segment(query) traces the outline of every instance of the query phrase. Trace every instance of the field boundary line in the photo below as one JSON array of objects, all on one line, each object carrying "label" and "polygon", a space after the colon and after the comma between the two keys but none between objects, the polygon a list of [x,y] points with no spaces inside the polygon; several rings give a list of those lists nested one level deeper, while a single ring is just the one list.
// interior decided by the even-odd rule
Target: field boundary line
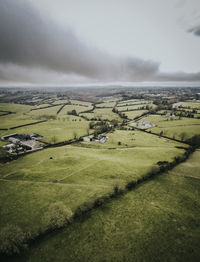
[{"label": "field boundary line", "polygon": [[56,182],[44,181],[36,181],[16,179],[7,179],[1,178],[0,181],[11,182],[18,182],[23,184],[24,183],[32,184],[36,183],[41,184],[46,184],[55,185],[55,184],[68,186],[77,187],[92,187],[96,186],[94,187],[105,188],[109,188],[113,186],[109,185],[111,186],[95,184],[85,184],[65,183]]},{"label": "field boundary line", "polygon": [[200,177],[193,176],[187,175],[178,175],[175,173],[172,174],[178,177],[182,177],[194,179],[200,180]]},{"label": "field boundary line", "polygon": [[88,168],[92,166],[93,166],[103,160],[100,160],[96,161],[96,162],[86,166],[87,167],[84,167],[78,170],[73,172],[65,177],[57,181],[59,182],[65,180],[65,179],[74,175],[77,173],[79,173],[79,172]]}]

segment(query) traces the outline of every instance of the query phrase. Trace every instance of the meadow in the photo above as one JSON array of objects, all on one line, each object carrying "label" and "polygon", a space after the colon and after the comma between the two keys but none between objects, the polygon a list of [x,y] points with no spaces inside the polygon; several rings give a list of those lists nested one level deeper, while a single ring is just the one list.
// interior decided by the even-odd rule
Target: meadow
[{"label": "meadow", "polygon": [[[8,226],[17,226],[22,232],[27,233],[29,239],[37,237],[54,229],[45,219],[52,204],[58,204],[67,209],[73,214],[81,215],[70,224],[40,239],[19,257],[7,258],[6,261],[131,261],[193,261],[197,261],[200,256],[198,249],[198,239],[200,218],[198,212],[200,205],[198,196],[200,188],[199,177],[200,166],[199,161],[200,153],[198,149],[187,161],[168,172],[144,181],[148,174],[157,173],[161,165],[171,162],[175,163],[183,156],[189,145],[161,137],[163,135],[183,141],[196,134],[200,134],[200,124],[199,119],[182,117],[168,118],[158,115],[149,114],[135,123],[124,122],[120,115],[112,111],[117,103],[116,109],[120,111],[126,110],[124,113],[130,120],[148,112],[149,109],[158,107],[152,101],[143,99],[134,99],[119,101],[122,97],[113,97],[102,98],[96,103],[73,99],[60,99],[53,94],[45,99],[34,96],[35,105],[28,105],[5,103],[0,103],[0,110],[15,112],[6,116],[0,116],[1,127],[9,130],[0,130],[0,136],[12,133],[27,134],[37,133],[43,136],[42,141],[52,144],[88,135],[96,131],[90,128],[91,120],[97,125],[97,120],[105,120],[107,126],[111,127],[107,133],[101,133],[109,138],[105,143],[90,141],[77,141],[70,145],[49,147],[37,152],[25,155],[15,160],[0,164],[0,224],[1,230]],[[133,128],[141,128],[142,121],[148,121],[157,125],[147,130],[162,135],[157,136]],[[91,208],[102,199],[107,199],[101,207],[83,215],[82,210]],[[130,182],[135,185],[139,180],[142,184],[134,188],[131,192],[126,191]],[[44,122],[12,129],[8,128],[40,121],[45,120]],[[124,194],[111,199],[111,195],[117,192],[123,190]],[[110,125],[112,120],[117,120],[118,125],[114,126]],[[148,106],[147,110],[136,110]],[[0,140],[0,146],[6,143]],[[71,110],[76,110],[76,114]]]},{"label": "meadow", "polygon": [[102,261],[147,261],[151,262],[162,261],[176,261],[187,262],[199,261],[200,257],[199,239],[200,229],[199,225],[200,221],[199,209],[200,207],[200,200],[199,196],[200,188],[200,165],[199,163],[200,151],[198,150],[184,163],[178,166],[171,171],[156,177],[152,180],[145,183],[134,190],[112,201],[76,220],[74,223],[63,230],[48,236],[40,241],[21,257],[14,261],[26,261],[30,262],[37,261],[91,261],[95,262]]},{"label": "meadow", "polygon": [[156,108],[156,105],[155,105],[151,103],[146,103],[142,104],[142,103],[140,104],[135,104],[135,105],[133,104],[125,106],[119,106],[118,104],[116,108],[119,112],[124,111],[128,111],[140,109],[149,109],[147,108],[151,109]]},{"label": "meadow", "polygon": [[[77,112],[87,110],[89,107],[74,105],[65,106],[58,115],[57,112],[63,105],[53,106],[47,108],[32,110],[38,107],[33,106],[29,106],[17,104],[12,105],[12,104],[0,104],[0,108],[8,111],[12,108],[15,113],[4,116],[1,116],[1,129],[5,128],[9,130],[1,130],[0,133],[1,135],[5,135],[13,133],[26,134],[39,133],[43,138],[42,140],[49,143],[53,143],[60,142],[72,139],[75,137],[78,138],[82,136],[92,132],[92,130],[89,130],[89,122],[77,116],[68,115],[67,112],[75,109]],[[38,123],[38,124],[21,127],[11,130],[8,129],[18,126],[37,122],[41,120],[46,120],[46,122]],[[0,143],[1,145],[6,144],[2,140]],[[42,105],[39,106],[42,107]]]},{"label": "meadow", "polygon": [[69,116],[71,117],[65,119],[61,118],[55,120],[51,119],[46,122],[39,123],[35,125],[26,126],[24,127],[20,127],[11,131],[10,130],[1,132],[2,135],[5,135],[16,132],[19,134],[28,134],[37,133],[43,136],[42,141],[53,144],[55,143],[73,139],[74,137],[79,138],[80,136],[87,135],[87,134],[92,132],[92,130],[89,130],[89,122],[85,121],[85,120],[78,117],[74,117]]},{"label": "meadow", "polygon": [[160,134],[161,131],[163,135],[173,138],[175,138],[181,140],[184,132],[184,140],[190,138],[195,135],[200,134],[200,123],[199,119],[190,118],[182,117],[178,117],[178,116],[174,118],[166,117],[159,115],[150,115],[148,116],[143,118],[139,121],[136,123],[131,124],[131,126],[138,126],[136,127],[141,128],[145,129],[146,128],[141,126],[141,123],[145,121],[149,121],[151,125],[153,123],[157,126],[148,128],[148,131],[151,131]]},{"label": "meadow", "polygon": [[113,108],[116,104],[118,102],[112,102],[114,101],[109,102],[111,101],[108,101],[104,102],[97,104],[97,107],[102,107],[103,108],[108,107]]},{"label": "meadow", "polygon": [[77,113],[83,112],[89,110],[91,110],[93,107],[90,105],[85,106],[87,105],[65,105],[64,107],[59,114],[60,115],[66,115],[73,110],[76,110]]},{"label": "meadow", "polygon": [[182,107],[195,108],[200,109],[200,103],[199,102],[189,101],[187,102],[179,102],[174,104],[174,105]]},{"label": "meadow", "polygon": [[113,112],[112,113],[112,108],[97,108],[92,111],[94,112],[88,113],[83,113],[79,115],[84,116],[88,118],[89,119],[108,120],[111,121],[113,120],[116,120],[121,121],[121,119],[118,114],[117,114]]},{"label": "meadow", "polygon": [[81,106],[91,107],[92,105],[92,103],[87,101],[78,100],[70,99],[70,102],[75,105],[83,105]]},{"label": "meadow", "polygon": [[[111,136],[107,146],[103,144],[92,148],[88,148],[83,145],[69,146],[65,146],[57,148],[51,148],[28,155],[15,161],[5,163],[0,165],[1,176],[0,179],[0,187],[1,193],[0,197],[1,209],[1,214],[0,227],[8,223],[17,225],[32,236],[44,231],[44,226],[42,223],[42,219],[49,205],[53,202],[60,201],[74,212],[80,205],[88,201],[94,201],[97,197],[105,195],[113,191],[115,186],[122,188],[130,181],[136,181],[154,168],[158,168],[157,161],[173,161],[174,157],[180,156],[184,153],[184,149],[179,148],[179,143],[173,143],[164,139],[160,139],[152,135],[146,134],[144,140],[139,140],[142,138],[141,133],[133,134],[129,131],[118,131]],[[118,138],[122,141],[122,145],[117,147]],[[114,145],[115,149],[107,148]],[[137,140],[131,140],[134,135],[136,139]],[[155,146],[158,140],[160,145]],[[149,140],[147,136],[152,136]]]},{"label": "meadow", "polygon": [[84,142],[77,144],[77,146],[79,146],[91,148],[97,148],[101,149],[105,148],[109,149],[136,148],[157,148],[159,151],[159,147],[166,147],[173,148],[174,146],[187,148],[189,146],[188,145],[180,143],[174,141],[149,134],[141,132],[142,131],[132,130],[120,130],[116,129],[114,132],[110,132],[105,135],[109,138],[108,139],[106,143]]},{"label": "meadow", "polygon": [[142,115],[143,114],[148,112],[148,110],[138,110],[134,111],[128,111],[123,113],[129,118],[127,119],[131,119],[131,120]]},{"label": "meadow", "polygon": [[130,99],[128,100],[123,100],[118,102],[118,105],[122,106],[126,106],[132,104],[144,103],[148,103],[149,101],[142,99]]}]

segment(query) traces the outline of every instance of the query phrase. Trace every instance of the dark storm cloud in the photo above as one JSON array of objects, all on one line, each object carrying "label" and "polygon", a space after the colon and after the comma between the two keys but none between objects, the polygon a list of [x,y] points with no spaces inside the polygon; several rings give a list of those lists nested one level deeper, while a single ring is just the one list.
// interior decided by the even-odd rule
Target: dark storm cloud
[{"label": "dark storm cloud", "polygon": [[200,25],[189,29],[188,32],[192,33],[196,36],[200,36]]},{"label": "dark storm cloud", "polygon": [[13,81],[46,82],[62,79],[64,81],[69,81],[68,76],[77,81],[89,80],[106,81],[147,81],[163,79],[166,81],[176,79],[179,81],[191,79],[192,80],[200,79],[199,74],[190,75],[190,74],[179,73],[178,75],[160,74],[159,69],[159,63],[151,61],[145,61],[139,58],[113,57],[99,50],[89,47],[78,39],[70,29],[63,28],[57,25],[47,17],[41,17],[36,9],[33,8],[27,0],[0,0],[0,79]]},{"label": "dark storm cloud", "polygon": [[80,43],[70,30],[63,29],[57,26],[52,21],[44,21],[27,2],[20,0],[16,1],[10,0],[0,0],[0,34],[1,38],[0,45],[0,61],[6,63],[13,63],[21,65],[36,67],[38,66],[51,69],[56,71],[73,72],[89,75],[88,74],[94,75],[98,74],[100,70],[101,62],[97,65],[94,59],[94,53],[89,51],[87,47]]}]

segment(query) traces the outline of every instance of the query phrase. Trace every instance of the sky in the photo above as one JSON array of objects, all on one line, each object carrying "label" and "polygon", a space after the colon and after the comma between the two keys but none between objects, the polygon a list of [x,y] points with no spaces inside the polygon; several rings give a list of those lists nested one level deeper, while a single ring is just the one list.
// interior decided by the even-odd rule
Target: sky
[{"label": "sky", "polygon": [[20,85],[24,84],[49,85],[78,85],[116,83],[183,83],[188,82],[200,84],[200,0],[194,0],[72,0],[0,0],[0,85]]}]

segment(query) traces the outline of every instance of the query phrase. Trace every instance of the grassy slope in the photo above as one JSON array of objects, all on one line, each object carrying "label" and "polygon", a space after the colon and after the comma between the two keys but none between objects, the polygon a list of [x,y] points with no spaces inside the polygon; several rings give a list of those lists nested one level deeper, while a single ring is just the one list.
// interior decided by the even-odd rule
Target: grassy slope
[{"label": "grassy slope", "polygon": [[32,107],[28,105],[17,104],[11,103],[0,103],[0,110],[15,112],[17,113],[18,112],[24,112],[29,111]]},{"label": "grassy slope", "polygon": [[[136,147],[126,149],[123,145],[117,149],[113,150],[107,149],[102,144],[102,148],[84,148],[69,146],[44,150],[24,157],[17,160],[0,166],[1,175],[0,180],[1,225],[2,227],[5,223],[18,224],[25,230],[34,234],[42,227],[41,218],[51,202],[63,201],[65,205],[71,207],[74,211],[81,203],[113,190],[113,186],[117,184],[122,185],[141,177],[160,161],[166,160],[171,161],[174,157],[183,153],[183,150],[174,147],[178,144],[165,141],[160,139],[160,146],[155,146],[159,138],[146,134],[143,135],[151,137],[147,144],[144,139],[142,148],[142,141],[135,142]],[[120,137],[133,145],[134,141],[129,141],[125,134],[126,131],[119,131],[116,137]],[[130,137],[129,132],[127,132],[127,137]]]},{"label": "grassy slope", "polygon": [[153,104],[149,103],[149,104],[143,104],[137,105],[139,104],[134,105],[122,106],[124,107],[120,106],[120,108],[118,105],[117,110],[119,111],[134,110],[142,108],[147,106],[147,105],[151,108],[155,108],[156,106]]},{"label": "grassy slope", "polygon": [[154,261],[174,261],[178,262],[191,261],[200,261],[200,217],[199,213],[200,207],[200,165],[199,163],[200,151],[196,151],[187,162],[178,166],[170,172],[162,175],[142,185],[135,190],[106,204],[103,208],[99,208],[83,218],[78,220],[66,229],[51,235],[34,246],[20,261],[55,261],[63,262],[70,261],[139,261]]},{"label": "grassy slope", "polygon": [[[0,131],[0,135],[4,135],[14,133],[25,134],[38,133],[43,136],[44,136],[43,141],[53,143],[53,141],[59,142],[67,140],[74,138],[74,132],[79,137],[87,134],[89,128],[89,124],[90,123],[79,117],[67,115],[67,111],[62,111],[57,116],[57,112],[61,106],[56,106],[43,109],[36,110],[30,111],[32,107],[23,105],[13,104],[6,104],[0,103],[0,108],[7,110],[11,110],[17,113],[5,116],[1,116],[1,121],[0,128],[9,128],[15,126],[36,122],[40,120],[46,120],[46,116],[54,116],[56,119],[48,119],[48,122],[28,126],[6,131]],[[77,110],[86,110],[88,107],[78,106],[70,106]],[[0,145],[3,145],[4,143],[0,141]]]},{"label": "grassy slope", "polygon": [[146,110],[139,110],[137,111],[128,111],[123,113],[129,118],[127,119],[133,119],[140,116],[144,113],[149,112]]},{"label": "grassy slope", "polygon": [[104,102],[96,105],[98,106],[96,107],[103,107],[101,108],[106,107],[114,107],[116,104],[116,102]]},{"label": "grassy slope", "polygon": [[21,125],[37,121],[38,120],[33,119],[26,115],[30,110],[31,108],[31,106],[24,105],[18,104],[4,103],[0,103],[0,110],[15,112],[16,113],[4,116],[1,116],[0,121],[0,128],[9,128],[14,126]]},{"label": "grassy slope", "polygon": [[[150,121],[150,123],[155,123],[157,127],[149,128],[147,129],[159,134],[162,130],[164,132],[163,134],[170,137],[174,137],[177,139],[181,139],[181,133],[184,132],[186,133],[186,138],[189,138],[197,134],[200,134],[200,119],[196,119],[183,117],[180,120],[178,116],[173,120],[168,119],[162,116],[156,115],[157,116],[151,115],[140,119],[138,128],[142,128],[143,127],[139,125],[144,121]],[[137,126],[134,122],[133,126]]]},{"label": "grassy slope", "polygon": [[173,104],[175,105],[185,107],[195,108],[199,108],[200,110],[200,102],[180,102]]},{"label": "grassy slope", "polygon": [[92,108],[92,106],[87,106],[71,105],[66,105],[62,110],[59,115],[66,115],[73,110],[76,110],[77,114],[78,113],[85,111],[93,109]]},{"label": "grassy slope", "polygon": [[103,109],[98,108],[96,109],[91,113],[84,113],[80,115],[86,116],[89,119],[95,118],[103,120],[113,120],[115,119],[119,121],[121,120],[119,116],[115,113],[112,112],[112,108],[101,108]]},{"label": "grassy slope", "polygon": [[[82,146],[92,148],[101,148],[99,149],[107,148],[112,149],[119,148],[126,148],[133,147],[145,148],[149,147],[151,148],[155,147],[159,149],[159,148],[166,147],[173,147],[175,146],[186,147],[188,146],[181,143],[178,143],[167,139],[158,137],[150,134],[142,133],[144,132],[134,130],[134,131],[117,130],[112,133],[107,133],[106,135],[108,138],[107,142],[102,144],[100,143],[93,143],[83,142],[79,145]],[[120,146],[119,147],[118,142],[122,142]]]},{"label": "grassy slope", "polygon": [[132,104],[144,103],[148,103],[151,102],[143,99],[132,99],[130,100],[125,100],[118,102],[118,105],[126,106]]},{"label": "grassy slope", "polygon": [[[71,117],[70,115],[69,120],[65,119],[59,118],[59,120],[48,120],[48,122],[45,122],[34,125],[27,126],[15,129],[14,130],[2,131],[1,132],[2,135],[13,133],[15,132],[21,134],[26,134],[37,133],[45,137],[41,140],[43,140],[47,142],[53,143],[53,137],[57,138],[56,139],[56,142],[59,142],[71,139],[75,138],[74,137],[74,132],[76,132],[78,138],[80,136],[86,135],[89,128],[89,122],[86,121],[77,117]],[[71,119],[75,120],[77,121],[71,121],[73,120]]]}]

